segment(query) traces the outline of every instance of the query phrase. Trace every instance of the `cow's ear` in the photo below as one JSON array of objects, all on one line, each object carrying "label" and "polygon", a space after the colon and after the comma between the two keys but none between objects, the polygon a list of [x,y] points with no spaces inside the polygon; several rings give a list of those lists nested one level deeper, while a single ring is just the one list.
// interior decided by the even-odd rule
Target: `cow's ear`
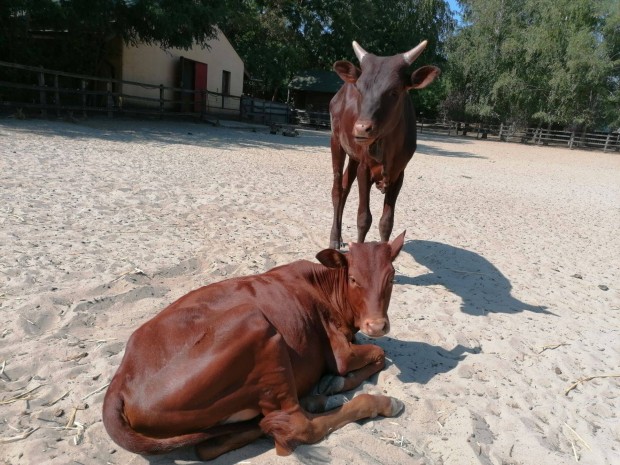
[{"label": "cow's ear", "polygon": [[404,244],[404,239],[406,231],[405,229],[398,237],[396,237],[391,243],[390,241],[391,253],[391,257],[392,261],[394,261],[400,252]]},{"label": "cow's ear", "polygon": [[411,76],[411,84],[407,89],[422,89],[426,87],[430,84],[441,74],[441,70],[437,67],[433,66],[424,66],[414,71]]},{"label": "cow's ear", "polygon": [[361,74],[361,70],[349,61],[342,60],[334,63],[333,68],[334,70],[343,81],[350,83],[355,83]]},{"label": "cow's ear", "polygon": [[325,249],[318,253],[316,257],[320,263],[329,268],[343,268],[347,266],[347,262],[346,258],[344,254],[334,249]]}]

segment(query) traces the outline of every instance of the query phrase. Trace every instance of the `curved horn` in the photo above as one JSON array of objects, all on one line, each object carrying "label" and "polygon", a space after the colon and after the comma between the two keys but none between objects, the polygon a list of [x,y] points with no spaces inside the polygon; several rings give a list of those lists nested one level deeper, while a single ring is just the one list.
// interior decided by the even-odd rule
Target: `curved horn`
[{"label": "curved horn", "polygon": [[427,46],[427,40],[424,40],[418,45],[414,48],[407,52],[403,54],[403,57],[406,63],[410,65],[411,64],[417,59]]},{"label": "curved horn", "polygon": [[360,63],[361,63],[363,59],[368,52],[367,52],[355,41],[353,41],[352,45],[355,53]]}]

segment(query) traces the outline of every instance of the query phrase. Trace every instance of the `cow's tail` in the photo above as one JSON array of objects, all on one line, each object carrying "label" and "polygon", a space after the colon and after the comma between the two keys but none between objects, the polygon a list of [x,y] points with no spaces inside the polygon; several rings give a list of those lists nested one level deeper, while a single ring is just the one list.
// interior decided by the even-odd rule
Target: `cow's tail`
[{"label": "cow's tail", "polygon": [[129,424],[124,414],[124,402],[122,396],[117,390],[113,388],[114,381],[105,396],[102,414],[104,425],[110,437],[120,446],[129,451],[139,454],[149,455],[166,453],[181,447],[195,445],[214,436],[213,432],[207,431],[166,438],[155,438],[144,435],[135,431]]}]

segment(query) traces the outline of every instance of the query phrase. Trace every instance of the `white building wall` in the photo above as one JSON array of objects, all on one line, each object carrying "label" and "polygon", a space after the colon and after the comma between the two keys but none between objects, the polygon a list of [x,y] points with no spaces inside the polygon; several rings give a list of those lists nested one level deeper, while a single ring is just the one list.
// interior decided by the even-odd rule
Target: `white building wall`
[{"label": "white building wall", "polygon": [[[174,48],[164,50],[155,45],[141,44],[137,46],[123,46],[122,61],[122,80],[138,82],[169,87],[180,87],[179,77],[180,59],[182,57],[207,64],[207,90],[211,92],[221,92],[223,71],[230,71],[230,95],[240,96],[243,92],[244,63],[223,33],[218,30],[218,36],[209,42],[210,48],[203,48],[198,45],[189,50]],[[146,89],[138,86],[123,84],[123,93],[140,97],[146,97],[159,99],[159,89]],[[159,106],[157,102],[140,101],[136,100],[132,104],[139,103],[150,106]],[[166,99],[175,98],[171,95],[165,95]]]}]

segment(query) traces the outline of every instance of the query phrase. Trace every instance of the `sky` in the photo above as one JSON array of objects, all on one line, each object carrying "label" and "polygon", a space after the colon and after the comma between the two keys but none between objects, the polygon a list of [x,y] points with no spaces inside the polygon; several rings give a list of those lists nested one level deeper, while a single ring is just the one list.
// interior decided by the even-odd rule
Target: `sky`
[{"label": "sky", "polygon": [[459,8],[457,0],[447,0],[447,2],[453,11],[454,10],[458,10]]},{"label": "sky", "polygon": [[459,23],[461,22],[460,12],[460,8],[457,0],[447,0],[447,2],[450,8],[455,12],[456,18]]}]

